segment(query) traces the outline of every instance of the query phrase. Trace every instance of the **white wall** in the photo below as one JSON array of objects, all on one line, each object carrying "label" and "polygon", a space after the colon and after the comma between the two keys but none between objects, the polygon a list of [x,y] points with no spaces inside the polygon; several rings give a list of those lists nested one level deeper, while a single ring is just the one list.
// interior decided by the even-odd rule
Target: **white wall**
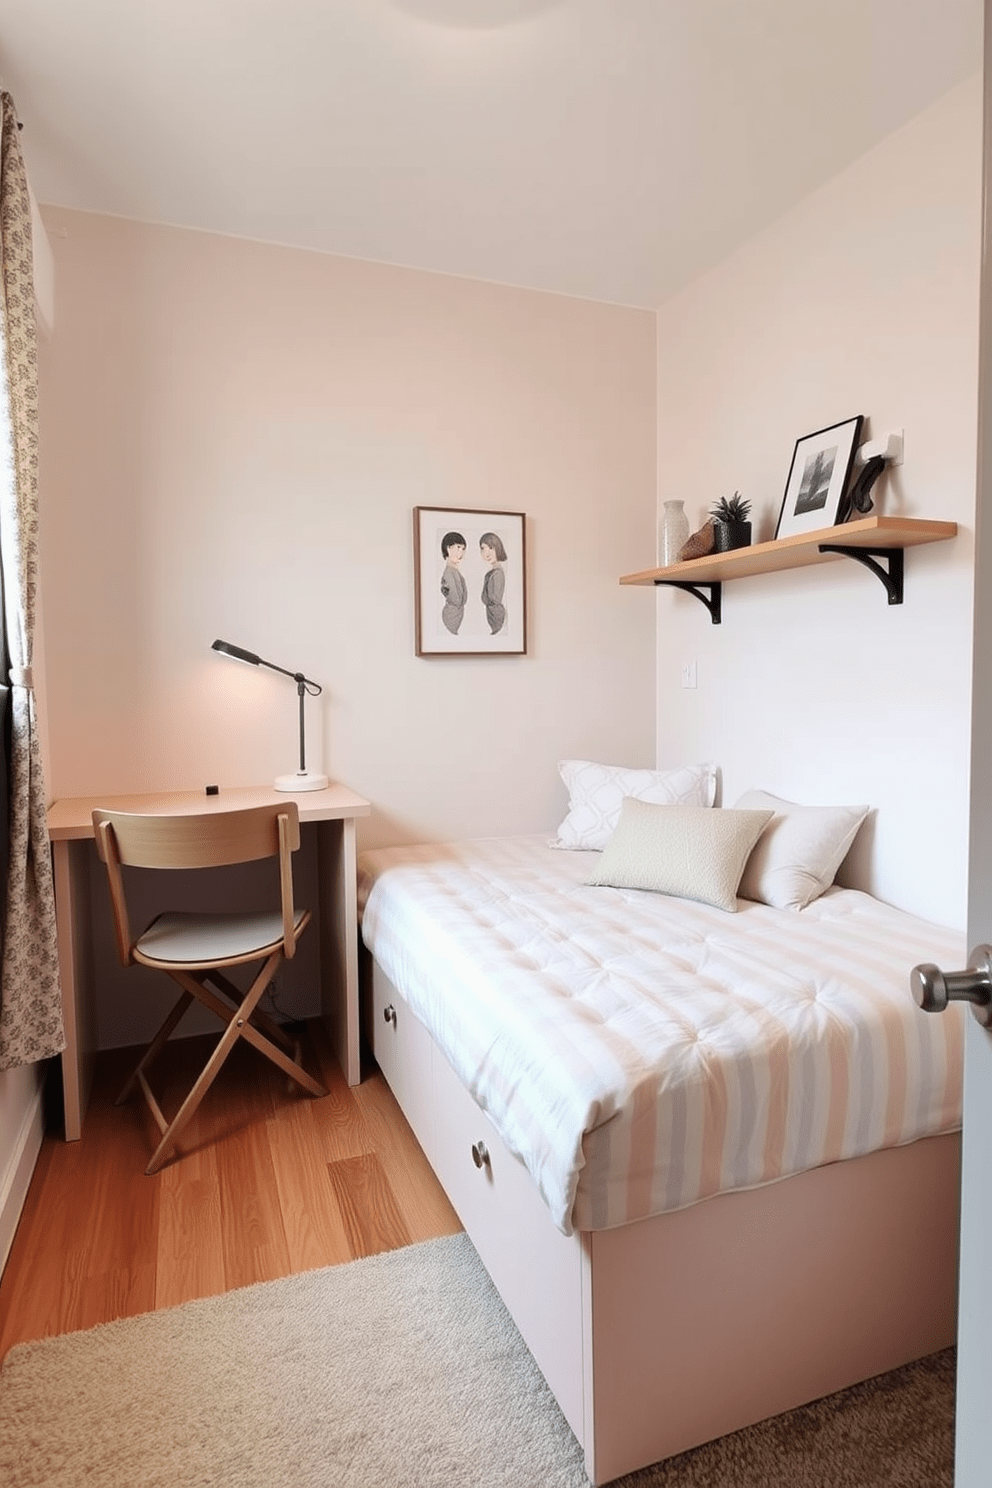
[{"label": "white wall", "polygon": [[[936,921],[963,927],[965,917],[981,191],[981,79],[976,76],[893,136],[665,307],[659,315],[659,499],[681,496],[695,528],[715,499],[739,489],[753,502],[758,541],[773,536],[796,438],[859,413],[869,416],[869,435],[905,428],[905,463],[879,482],[876,510],[959,522],[956,541],[906,552],[905,605],[889,608],[880,582],[852,562],[726,584],[720,628],[693,597],[662,590],[658,597],[658,757],[716,759],[722,766],[725,805],[753,786],[808,803],[866,802],[876,809],[845,869],[846,880]],[[681,689],[680,668],[686,660],[698,661],[698,690]]]}]

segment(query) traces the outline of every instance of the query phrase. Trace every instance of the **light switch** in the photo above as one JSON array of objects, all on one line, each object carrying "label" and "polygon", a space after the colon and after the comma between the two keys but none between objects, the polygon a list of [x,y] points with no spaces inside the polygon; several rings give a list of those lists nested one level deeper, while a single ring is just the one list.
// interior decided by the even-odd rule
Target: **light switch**
[{"label": "light switch", "polygon": [[681,669],[681,685],[683,689],[695,689],[697,686],[697,664],[695,660],[691,660],[683,663]]}]

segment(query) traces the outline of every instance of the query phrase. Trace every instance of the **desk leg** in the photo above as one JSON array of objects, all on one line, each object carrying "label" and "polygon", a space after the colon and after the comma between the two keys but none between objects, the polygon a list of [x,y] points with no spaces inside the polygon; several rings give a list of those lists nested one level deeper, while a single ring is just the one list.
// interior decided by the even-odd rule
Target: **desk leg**
[{"label": "desk leg", "polygon": [[67,1141],[79,1140],[92,1079],[93,1055],[96,1044],[90,949],[88,856],[91,844],[84,840],[58,840],[53,845],[53,860],[59,963],[66,1044],[62,1057],[65,1134]]},{"label": "desk leg", "polygon": [[348,1085],[357,1085],[361,1081],[358,952],[356,824],[354,818],[318,822],[318,866],[321,902],[321,957],[322,1011],[336,1056]]}]

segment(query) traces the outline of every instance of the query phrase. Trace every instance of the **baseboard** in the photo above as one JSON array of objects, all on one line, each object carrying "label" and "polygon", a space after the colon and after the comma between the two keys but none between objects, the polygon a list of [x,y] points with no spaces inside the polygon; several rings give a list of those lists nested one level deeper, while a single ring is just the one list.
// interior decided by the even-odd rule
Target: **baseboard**
[{"label": "baseboard", "polygon": [[11,1152],[5,1170],[0,1176],[0,1275],[5,1267],[41,1147],[44,1133],[44,1112],[43,1108],[44,1082],[40,1083],[29,1105]]}]

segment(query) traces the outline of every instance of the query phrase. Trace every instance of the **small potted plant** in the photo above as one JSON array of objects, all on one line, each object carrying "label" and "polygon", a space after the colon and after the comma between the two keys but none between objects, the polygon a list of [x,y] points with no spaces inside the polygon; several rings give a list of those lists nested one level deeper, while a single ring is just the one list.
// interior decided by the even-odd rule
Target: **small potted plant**
[{"label": "small potted plant", "polygon": [[749,545],[751,541],[750,502],[743,498],[739,491],[729,498],[721,498],[719,502],[711,508],[710,515],[713,521],[714,543],[713,552],[732,550]]}]

